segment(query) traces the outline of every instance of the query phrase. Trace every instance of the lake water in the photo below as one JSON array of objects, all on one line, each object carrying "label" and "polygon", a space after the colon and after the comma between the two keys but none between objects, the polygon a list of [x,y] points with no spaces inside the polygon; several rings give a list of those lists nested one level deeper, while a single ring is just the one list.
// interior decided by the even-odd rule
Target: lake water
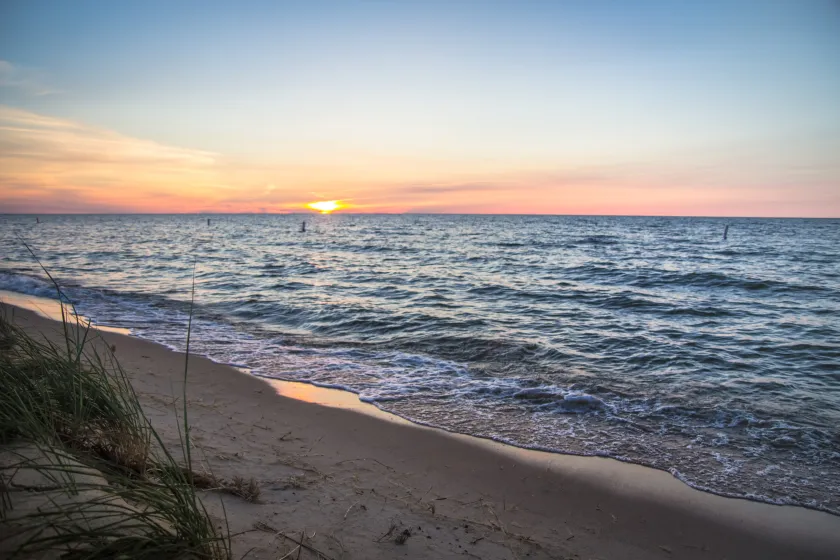
[{"label": "lake water", "polygon": [[196,300],[191,348],[216,360],[248,368],[255,374],[346,389],[381,408],[413,421],[535,449],[612,457],[668,470],[689,485],[727,495],[802,505],[840,514],[840,220],[603,217],[378,215],[44,216],[0,216],[0,289],[56,297],[21,240],[28,242],[82,313],[106,325],[129,328],[133,334],[183,351],[194,266]]}]

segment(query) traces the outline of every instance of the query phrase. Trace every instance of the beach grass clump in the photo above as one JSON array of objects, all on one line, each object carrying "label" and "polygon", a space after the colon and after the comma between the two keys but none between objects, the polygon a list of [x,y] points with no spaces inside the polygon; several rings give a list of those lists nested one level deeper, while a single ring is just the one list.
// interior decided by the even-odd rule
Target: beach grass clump
[{"label": "beach grass clump", "polygon": [[0,396],[0,443],[17,438],[49,447],[57,444],[101,458],[106,466],[120,467],[141,476],[145,471],[151,448],[151,431],[130,384],[116,361],[102,356],[95,346],[83,340],[61,348],[46,340],[37,339],[15,327],[4,317],[0,319],[0,330],[6,343],[0,363],[0,381],[4,390]]},{"label": "beach grass clump", "polygon": [[258,482],[253,477],[249,479],[239,476],[235,476],[229,484],[225,485],[227,491],[249,502],[257,502],[260,495],[260,488]]},{"label": "beach grass clump", "polygon": [[[6,316],[0,316],[0,529],[0,555],[27,558],[44,554],[69,558],[196,558],[219,559],[230,557],[229,537],[218,531],[197,495],[196,484],[202,481],[194,474],[188,450],[180,462],[170,453],[148,421],[125,374],[107,346],[92,339],[90,326],[64,318],[64,337],[59,345],[15,326]],[[185,424],[181,442],[189,448],[189,429]]]}]

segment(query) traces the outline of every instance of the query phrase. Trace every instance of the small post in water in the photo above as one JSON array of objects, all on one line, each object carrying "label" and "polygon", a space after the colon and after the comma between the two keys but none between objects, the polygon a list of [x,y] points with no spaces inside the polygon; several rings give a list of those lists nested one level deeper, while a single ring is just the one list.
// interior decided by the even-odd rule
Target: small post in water
[{"label": "small post in water", "polygon": [[304,220],[301,225],[300,230],[300,232],[306,232],[306,221]]},{"label": "small post in water", "polygon": [[728,234],[729,225],[727,224],[725,227],[724,233],[723,236],[723,240],[727,240]]}]

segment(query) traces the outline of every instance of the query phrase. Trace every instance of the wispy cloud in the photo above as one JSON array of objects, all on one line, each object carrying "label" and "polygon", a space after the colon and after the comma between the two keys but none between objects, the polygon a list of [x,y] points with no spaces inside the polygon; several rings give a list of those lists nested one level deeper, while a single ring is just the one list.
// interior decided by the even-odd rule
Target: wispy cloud
[{"label": "wispy cloud", "polygon": [[150,141],[133,138],[68,120],[38,114],[0,105],[0,206],[18,208],[22,206],[37,207],[47,206],[56,211],[65,208],[72,211],[87,204],[90,208],[120,210],[150,210],[158,208],[162,197],[180,192],[183,203],[204,196],[219,184],[216,156],[212,153],[163,145]]},{"label": "wispy cloud", "polygon": [[194,169],[213,166],[215,155],[209,152],[165,146],[154,142],[132,138],[110,131],[84,125],[69,120],[51,117],[0,105],[0,146],[8,157],[57,162],[90,163],[117,165],[166,165],[172,170],[185,168]]},{"label": "wispy cloud", "polygon": [[270,211],[275,212],[300,211],[312,198],[311,191],[334,187],[348,173],[328,166],[237,161],[214,152],[173,146],[133,137],[71,120],[0,105],[0,212],[193,212],[207,210],[226,212]]},{"label": "wispy cloud", "polygon": [[0,88],[9,88],[19,90],[28,95],[41,96],[56,94],[61,92],[57,89],[50,86],[44,74],[37,70],[20,66],[5,60],[0,60]]},{"label": "wispy cloud", "polygon": [[482,182],[480,183],[468,183],[434,184],[406,185],[398,188],[398,190],[404,193],[431,194],[452,193],[482,192],[512,190],[516,188],[516,184],[498,184]]},{"label": "wispy cloud", "polygon": [[418,159],[391,160],[363,155],[336,159],[314,153],[308,162],[275,159],[271,161],[234,160],[220,153],[163,144],[70,120],[0,105],[0,212],[275,212],[302,211],[306,203],[317,199],[350,201],[350,212],[438,212],[647,214],[836,215],[839,205],[836,167],[827,166],[820,160],[802,168],[791,165],[803,161],[801,157],[741,178],[750,160],[742,154],[736,161],[683,162],[622,164],[548,169],[472,169],[468,162],[431,162]]},{"label": "wispy cloud", "polygon": [[585,185],[610,184],[621,176],[622,170],[618,169],[606,170],[602,169],[597,172],[585,170],[557,171],[551,172],[522,171],[498,174],[493,181],[477,181],[442,183],[410,184],[398,187],[394,190],[404,193],[426,195],[466,193],[497,193],[521,191],[529,186],[544,186],[549,185],[555,188]]}]

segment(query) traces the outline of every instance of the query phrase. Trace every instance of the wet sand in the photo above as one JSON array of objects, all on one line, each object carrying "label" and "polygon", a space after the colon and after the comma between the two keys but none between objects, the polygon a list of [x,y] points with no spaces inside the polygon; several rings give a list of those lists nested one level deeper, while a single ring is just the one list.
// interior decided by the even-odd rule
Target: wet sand
[{"label": "wet sand", "polygon": [[[234,557],[279,558],[296,546],[276,533],[307,535],[309,544],[329,558],[631,558],[837,558],[840,547],[840,517],[811,510],[725,498],[692,489],[665,472],[603,458],[579,457],[523,450],[480,439],[417,426],[362,402],[350,393],[260,378],[198,356],[189,356],[188,411],[198,454],[219,477],[256,477],[262,489],[259,504],[210,493],[203,498],[215,516],[220,514],[223,499],[232,534],[247,531],[234,538]],[[127,371],[150,419],[168,444],[178,447],[176,410],[179,406],[185,355],[119,332],[100,331],[101,343],[116,346],[116,356]],[[2,311],[26,328],[55,338],[59,324],[43,315],[55,317],[56,302],[21,297],[14,299],[6,292]],[[393,537],[407,528],[412,535],[401,545]],[[317,557],[307,550],[300,558]]]}]

